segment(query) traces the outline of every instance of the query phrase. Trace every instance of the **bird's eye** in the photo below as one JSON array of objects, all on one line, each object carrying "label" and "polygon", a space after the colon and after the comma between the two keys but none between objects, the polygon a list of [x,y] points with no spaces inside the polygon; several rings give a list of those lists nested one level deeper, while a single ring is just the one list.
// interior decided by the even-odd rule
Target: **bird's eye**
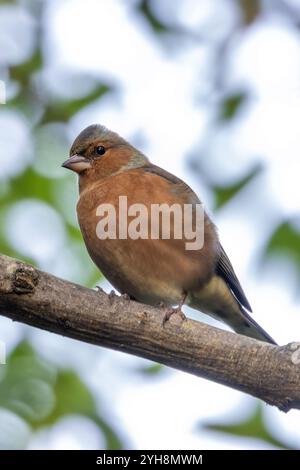
[{"label": "bird's eye", "polygon": [[96,149],[96,153],[99,155],[104,155],[106,150],[103,146],[98,146]]}]

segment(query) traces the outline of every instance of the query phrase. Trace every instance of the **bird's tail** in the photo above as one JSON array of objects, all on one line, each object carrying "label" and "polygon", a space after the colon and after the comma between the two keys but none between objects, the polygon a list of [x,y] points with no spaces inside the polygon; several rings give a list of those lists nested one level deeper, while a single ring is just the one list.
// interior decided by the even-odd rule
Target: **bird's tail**
[{"label": "bird's tail", "polygon": [[240,334],[273,344],[277,344],[268,333],[263,330],[251,317],[248,313],[237,300],[224,280],[218,276],[214,276],[212,280],[204,287],[200,290],[195,291],[190,294],[188,301],[189,306],[209,315],[227,324],[236,332]]},{"label": "bird's tail", "polygon": [[242,306],[239,306],[241,311],[242,319],[243,319],[239,324],[233,325],[233,329],[238,333],[272,344],[277,345],[274,339],[254,320]]}]

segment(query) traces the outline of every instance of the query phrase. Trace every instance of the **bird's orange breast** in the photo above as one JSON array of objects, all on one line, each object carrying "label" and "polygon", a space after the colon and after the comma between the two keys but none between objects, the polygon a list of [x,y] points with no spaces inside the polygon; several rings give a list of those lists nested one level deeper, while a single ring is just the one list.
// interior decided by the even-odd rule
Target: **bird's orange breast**
[{"label": "bird's orange breast", "polygon": [[[204,284],[211,278],[214,269],[216,236],[214,227],[206,215],[204,223],[204,245],[202,249],[189,251],[185,249],[185,239],[151,239],[150,217],[148,220],[149,238],[145,239],[118,238],[102,240],[97,236],[97,228],[100,218],[97,214],[99,206],[108,204],[115,208],[117,229],[120,222],[119,206],[120,196],[125,196],[127,200],[127,207],[137,204],[142,204],[150,215],[152,204],[177,204],[182,205],[186,202],[183,195],[177,193],[170,182],[154,174],[148,173],[139,168],[123,172],[86,186],[81,193],[77,207],[78,219],[89,254],[95,263],[107,278],[120,292],[129,294],[137,300],[155,305],[161,301],[171,304],[175,304],[179,302],[183,294]],[[133,220],[134,216],[128,216],[128,225]]]}]

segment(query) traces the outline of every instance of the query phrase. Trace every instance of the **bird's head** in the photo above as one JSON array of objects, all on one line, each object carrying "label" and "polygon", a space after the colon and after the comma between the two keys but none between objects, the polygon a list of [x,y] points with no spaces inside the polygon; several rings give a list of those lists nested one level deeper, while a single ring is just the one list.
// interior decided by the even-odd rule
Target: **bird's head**
[{"label": "bird's head", "polygon": [[116,133],[99,124],[95,124],[87,127],[79,134],[73,143],[70,150],[70,157],[61,165],[79,174],[80,180],[87,182],[94,181],[108,177],[129,169],[143,166],[147,161],[146,157]]}]

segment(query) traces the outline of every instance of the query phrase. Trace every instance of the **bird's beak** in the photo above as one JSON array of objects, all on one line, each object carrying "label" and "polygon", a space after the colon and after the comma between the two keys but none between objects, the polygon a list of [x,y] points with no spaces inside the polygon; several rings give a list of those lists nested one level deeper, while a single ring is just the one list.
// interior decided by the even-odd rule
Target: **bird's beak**
[{"label": "bird's beak", "polygon": [[85,170],[90,168],[91,166],[91,162],[86,158],[84,156],[75,154],[76,155],[73,155],[65,161],[62,165],[62,167],[69,169],[79,174]]}]

